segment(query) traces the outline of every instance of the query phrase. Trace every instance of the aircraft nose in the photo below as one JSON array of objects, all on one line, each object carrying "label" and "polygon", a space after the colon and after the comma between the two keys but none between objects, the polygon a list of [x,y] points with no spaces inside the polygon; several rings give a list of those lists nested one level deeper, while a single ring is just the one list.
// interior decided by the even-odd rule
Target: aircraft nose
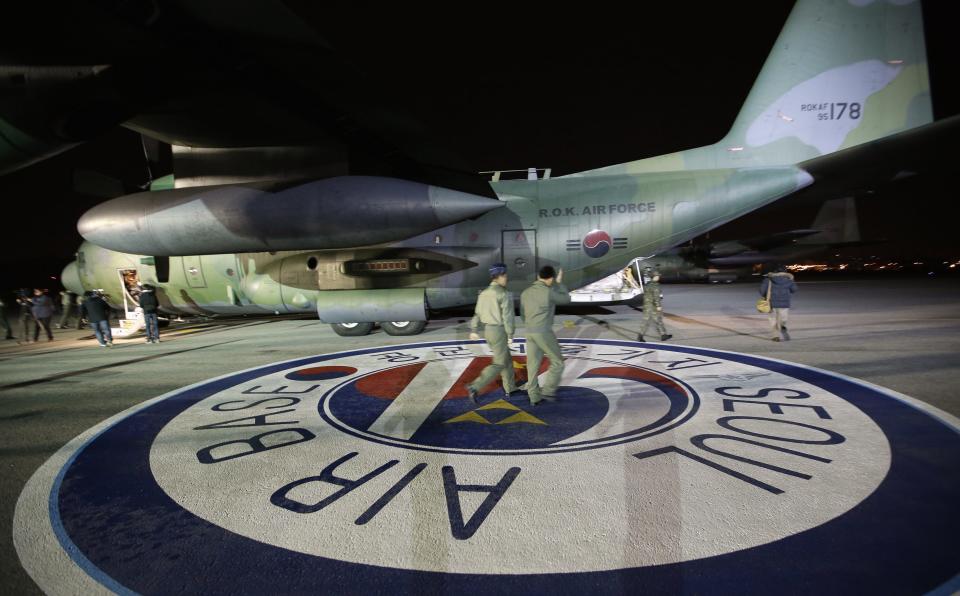
[{"label": "aircraft nose", "polygon": [[68,291],[78,295],[84,294],[84,289],[80,277],[77,263],[76,261],[72,261],[64,268],[61,274],[61,283]]}]

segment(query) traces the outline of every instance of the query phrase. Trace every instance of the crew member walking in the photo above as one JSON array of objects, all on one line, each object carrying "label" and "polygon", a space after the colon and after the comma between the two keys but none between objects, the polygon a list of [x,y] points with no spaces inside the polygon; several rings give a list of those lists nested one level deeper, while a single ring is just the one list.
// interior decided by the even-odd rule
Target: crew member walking
[{"label": "crew member walking", "polygon": [[643,314],[643,326],[641,331],[638,335],[638,341],[645,341],[644,337],[652,323],[662,342],[669,339],[673,336],[667,333],[663,321],[660,284],[660,275],[659,271],[650,267],[645,267],[643,271],[644,275]]},{"label": "crew member walking", "polygon": [[145,283],[140,294],[140,307],[142,308],[146,327],[147,343],[159,343],[158,312],[159,303],[156,295],[155,288],[151,285]]},{"label": "crew member walking", "polygon": [[475,309],[475,314],[470,324],[470,339],[475,340],[480,338],[477,332],[482,323],[484,337],[489,346],[493,356],[492,363],[483,369],[479,376],[466,386],[471,400],[476,404],[479,391],[500,375],[504,392],[508,396],[516,390],[512,359],[510,355],[509,344],[515,334],[515,321],[513,299],[511,293],[505,290],[508,278],[506,264],[496,262],[489,270],[491,281],[489,286],[480,293]]},{"label": "crew member walking", "polygon": [[81,307],[81,315],[88,320],[91,327],[94,332],[98,342],[101,347],[112,347],[113,343],[112,336],[112,331],[110,325],[110,307],[102,297],[97,293],[93,291],[88,291]]},{"label": "crew member walking", "polygon": [[65,290],[60,292],[61,314],[57,327],[59,329],[66,329],[69,325],[69,321],[74,309],[75,295],[71,292]]},{"label": "crew member walking", "polygon": [[[553,267],[548,265],[541,268],[538,273],[538,280],[521,293],[521,312],[524,319],[526,332],[527,372],[527,391],[532,405],[536,405],[544,400],[553,401],[564,370],[562,352],[553,329],[554,317],[556,305],[568,304],[572,301],[568,290],[562,283],[563,271],[556,272]],[[543,387],[539,385],[539,371],[544,354],[549,360],[550,364]]]},{"label": "crew member walking", "polygon": [[787,325],[792,296],[797,288],[793,275],[787,271],[782,265],[775,267],[774,272],[767,275],[761,283],[760,296],[766,296],[769,288],[771,309],[767,316],[770,323],[773,341],[790,341],[790,336],[787,329]]}]

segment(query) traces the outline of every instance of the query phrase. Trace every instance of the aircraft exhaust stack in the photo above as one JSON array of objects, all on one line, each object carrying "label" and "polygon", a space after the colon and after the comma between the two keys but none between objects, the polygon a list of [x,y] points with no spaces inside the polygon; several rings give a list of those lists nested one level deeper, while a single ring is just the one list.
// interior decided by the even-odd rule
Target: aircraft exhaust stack
[{"label": "aircraft exhaust stack", "polygon": [[401,240],[484,214],[503,205],[501,201],[426,184],[384,177],[346,176],[291,185],[263,184],[196,187],[134,194],[107,201],[87,211],[78,222],[78,230],[85,239],[104,248],[127,253],[167,256],[339,248],[372,245]]}]

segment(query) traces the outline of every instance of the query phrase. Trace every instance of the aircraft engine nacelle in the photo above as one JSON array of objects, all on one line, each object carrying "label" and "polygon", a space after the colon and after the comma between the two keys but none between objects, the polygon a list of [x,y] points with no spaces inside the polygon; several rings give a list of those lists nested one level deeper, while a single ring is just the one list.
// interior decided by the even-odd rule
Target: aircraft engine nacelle
[{"label": "aircraft engine nacelle", "polygon": [[170,256],[327,249],[374,245],[402,240],[480,215],[504,205],[501,201],[444,188],[399,179],[367,176],[345,176],[296,184],[286,183],[208,186],[138,193],[107,201],[87,211],[78,222],[78,230],[85,239],[102,247],[121,252],[159,256]]},{"label": "aircraft engine nacelle", "polygon": [[345,323],[369,323],[387,321],[426,321],[428,317],[428,307],[425,288],[398,288],[394,289],[360,290],[332,290],[319,292],[317,299],[317,312],[321,321],[328,324]]}]

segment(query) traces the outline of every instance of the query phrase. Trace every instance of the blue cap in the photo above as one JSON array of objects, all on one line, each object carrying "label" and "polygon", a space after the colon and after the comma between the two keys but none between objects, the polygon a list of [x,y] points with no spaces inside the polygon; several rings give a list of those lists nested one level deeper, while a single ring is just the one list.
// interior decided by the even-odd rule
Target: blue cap
[{"label": "blue cap", "polygon": [[497,277],[506,273],[507,273],[507,266],[503,263],[495,263],[489,268],[489,272],[491,277]]}]

